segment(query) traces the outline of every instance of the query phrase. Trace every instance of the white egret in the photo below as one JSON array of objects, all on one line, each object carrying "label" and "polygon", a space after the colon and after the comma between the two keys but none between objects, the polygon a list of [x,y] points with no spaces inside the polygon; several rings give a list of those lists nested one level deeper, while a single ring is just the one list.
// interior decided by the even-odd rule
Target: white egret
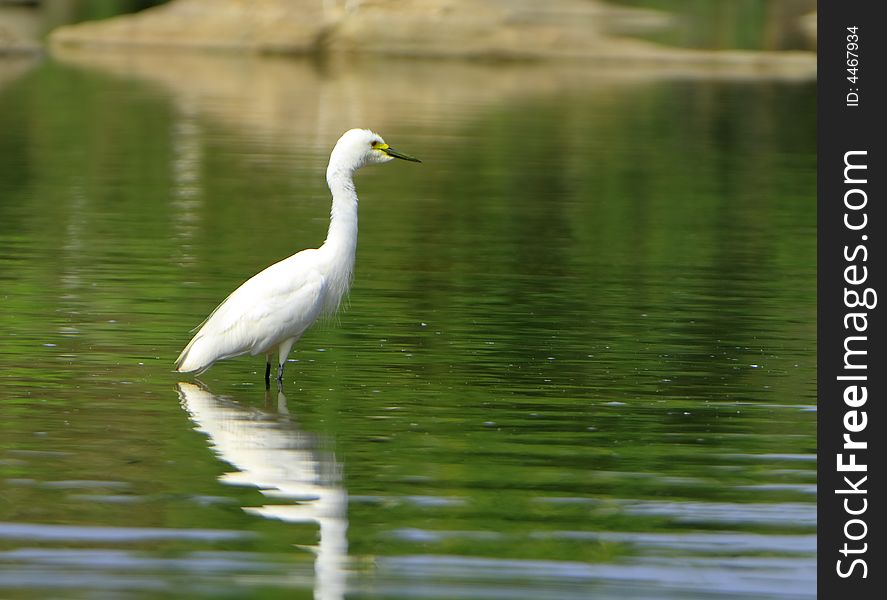
[{"label": "white egret", "polygon": [[270,385],[271,357],[274,350],[278,352],[277,381],[281,384],[286,360],[294,344],[322,313],[334,313],[351,284],[358,230],[358,199],[353,181],[354,172],[364,165],[389,162],[395,158],[416,162],[422,161],[392,149],[378,134],[366,129],[352,129],[343,134],[331,152],[326,177],[332,196],[330,223],[326,239],[320,248],[303,250],[263,270],[245,282],[227,297],[209,316],[176,360],[175,366],[178,373],[203,372],[217,361],[242,355],[266,354],[265,382]]}]

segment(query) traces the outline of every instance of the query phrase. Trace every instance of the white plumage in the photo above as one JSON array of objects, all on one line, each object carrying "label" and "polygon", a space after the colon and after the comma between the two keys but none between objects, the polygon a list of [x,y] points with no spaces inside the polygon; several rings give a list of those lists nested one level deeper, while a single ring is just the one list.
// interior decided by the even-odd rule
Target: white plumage
[{"label": "white plumage", "polygon": [[327,182],[332,194],[331,218],[327,237],[321,248],[304,250],[268,267],[245,282],[233,292],[212,312],[176,360],[175,367],[178,372],[203,372],[217,361],[245,354],[266,354],[266,384],[270,381],[271,354],[276,349],[278,353],[278,381],[282,380],[283,368],[292,346],[323,312],[334,312],[350,286],[356,249],[358,200],[353,181],[354,171],[367,164],[384,163],[396,158],[421,162],[391,148],[374,132],[363,129],[352,129],[342,135],[332,151],[327,171]]}]

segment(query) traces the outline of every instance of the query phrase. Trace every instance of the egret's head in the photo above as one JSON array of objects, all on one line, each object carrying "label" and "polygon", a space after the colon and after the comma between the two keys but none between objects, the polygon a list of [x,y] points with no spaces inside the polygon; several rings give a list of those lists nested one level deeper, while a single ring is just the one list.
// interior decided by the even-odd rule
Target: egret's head
[{"label": "egret's head", "polygon": [[330,168],[336,167],[351,170],[357,169],[367,164],[386,163],[396,158],[416,162],[422,162],[415,158],[399,152],[390,147],[378,134],[366,129],[351,129],[342,135],[336,144],[331,154],[330,161]]}]

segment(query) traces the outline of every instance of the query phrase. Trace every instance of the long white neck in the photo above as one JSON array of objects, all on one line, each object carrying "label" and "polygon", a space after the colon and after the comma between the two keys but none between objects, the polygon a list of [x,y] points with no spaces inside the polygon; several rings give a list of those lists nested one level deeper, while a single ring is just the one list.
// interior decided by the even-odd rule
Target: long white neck
[{"label": "long white neck", "polygon": [[330,221],[327,237],[321,248],[328,260],[327,279],[328,288],[326,307],[327,311],[334,311],[350,286],[355,258],[358,229],[358,199],[353,181],[353,170],[340,168],[331,163],[327,171],[327,182],[332,194],[332,203]]}]

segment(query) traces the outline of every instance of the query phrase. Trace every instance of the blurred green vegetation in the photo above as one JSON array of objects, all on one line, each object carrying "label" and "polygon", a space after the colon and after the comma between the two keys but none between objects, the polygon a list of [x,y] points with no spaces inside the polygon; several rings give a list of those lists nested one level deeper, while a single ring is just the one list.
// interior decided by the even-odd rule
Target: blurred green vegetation
[{"label": "blurred green vegetation", "polygon": [[665,30],[646,35],[652,40],[668,45],[704,49],[783,50],[815,50],[815,42],[805,37],[799,26],[799,18],[816,10],[816,0],[608,0],[614,4],[658,10],[676,16],[676,21]]}]

